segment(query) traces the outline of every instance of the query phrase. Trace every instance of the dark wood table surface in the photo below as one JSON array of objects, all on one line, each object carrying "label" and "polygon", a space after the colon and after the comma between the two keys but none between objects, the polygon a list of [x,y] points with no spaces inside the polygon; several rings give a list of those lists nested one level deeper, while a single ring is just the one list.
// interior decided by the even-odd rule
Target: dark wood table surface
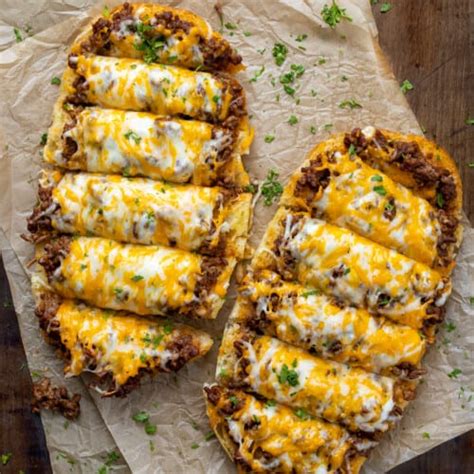
[{"label": "dark wood table surface", "polygon": [[[379,31],[381,46],[392,65],[395,74],[400,83],[407,78],[415,87],[406,95],[427,136],[434,139],[451,153],[457,161],[464,183],[464,208],[472,223],[474,219],[474,168],[469,168],[468,163],[474,162],[474,127],[466,124],[466,119],[474,117],[474,101],[473,52],[471,48],[474,36],[474,6],[472,0],[394,0],[387,2],[380,0],[373,7]],[[2,265],[0,265],[0,318],[3,328],[0,332],[0,454],[10,452],[14,455],[6,466],[0,465],[0,473],[51,473],[43,429],[39,417],[30,413],[31,379],[25,365],[26,361],[8,285]],[[391,474],[442,474],[447,473],[474,474],[474,431],[446,443],[421,456],[394,469]],[[383,3],[391,3],[393,8],[387,14],[379,11]]]}]

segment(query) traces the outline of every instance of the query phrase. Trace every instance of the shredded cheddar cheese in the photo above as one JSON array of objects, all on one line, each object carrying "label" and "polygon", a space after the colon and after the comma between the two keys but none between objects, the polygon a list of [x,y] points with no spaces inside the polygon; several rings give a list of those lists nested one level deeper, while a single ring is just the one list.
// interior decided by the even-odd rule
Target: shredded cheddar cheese
[{"label": "shredded cheddar cheese", "polygon": [[[140,178],[129,179],[116,176],[105,176],[86,173],[68,173],[63,176],[53,190],[53,203],[58,205],[59,209],[52,214],[52,226],[62,232],[84,235],[91,234],[124,242],[146,244],[173,246],[184,250],[198,250],[213,233],[219,233],[220,227],[213,230],[213,225],[220,223],[213,218],[214,208],[220,211],[221,190],[216,187],[212,188],[174,185]],[[217,220],[220,213],[216,212]]]},{"label": "shredded cheddar cheese", "polygon": [[257,337],[252,343],[243,342],[243,356],[250,361],[242,382],[248,383],[252,390],[261,395],[295,407],[303,408],[313,415],[321,417],[329,421],[340,423],[352,430],[360,430],[370,432],[387,430],[395,418],[391,413],[395,406],[394,393],[394,381],[390,378],[369,373],[362,370],[312,356],[303,350],[284,343],[277,339],[266,336]]},{"label": "shredded cheddar cheese", "polygon": [[182,115],[193,118],[221,121],[225,120],[229,113],[229,107],[233,98],[224,81],[209,73],[190,71],[176,67],[154,64],[147,64],[138,60],[122,58],[112,58],[101,56],[85,56],[81,55],[77,57],[76,71],[78,75],[84,77],[88,85],[84,92],[88,101],[96,105],[124,110],[147,111],[162,115]]},{"label": "shredded cheddar cheese", "polygon": [[[431,267],[437,255],[437,243],[440,233],[440,226],[435,209],[424,199],[416,196],[408,189],[394,181],[385,174],[367,165],[358,157],[345,153],[335,152],[329,161],[327,154],[320,154],[321,165],[314,169],[330,171],[327,187],[321,187],[316,196],[312,197],[311,202],[302,204],[305,208],[309,208],[319,217],[333,224],[349,229],[378,243],[401,253]],[[301,172],[295,174],[285,193],[283,202],[290,205],[294,203],[298,204],[299,199],[294,197],[296,183],[301,177]]]},{"label": "shredded cheddar cheese", "polygon": [[[75,125],[64,133],[64,139],[71,138],[77,144],[78,150],[70,159],[86,163],[78,168],[94,172],[112,172],[134,176],[139,175],[179,183],[193,181],[199,183],[200,175],[205,174],[204,183],[213,180],[220,165],[219,159],[222,148],[232,140],[230,133],[224,129],[203,122],[167,119],[149,113],[114,110],[92,107],[79,112]],[[59,148],[52,157],[46,156],[47,161],[61,163],[63,149]]]},{"label": "shredded cheddar cheese", "polygon": [[[347,230],[310,217],[304,213],[297,214],[280,210],[275,217],[275,222],[279,222],[284,241],[283,246],[294,260],[294,269],[297,280],[304,285],[318,288],[349,303],[376,313],[381,314],[394,321],[418,329],[422,327],[425,320],[429,318],[428,305],[442,306],[451,292],[451,282],[429,267]],[[259,266],[260,256],[273,246],[278,237],[272,228],[272,235],[268,234],[265,248],[258,252],[254,265]],[[279,267],[286,268],[287,264],[280,260]]]},{"label": "shredded cheddar cheese", "polygon": [[380,372],[403,363],[418,366],[425,351],[426,343],[418,331],[409,327],[393,323],[386,319],[373,317],[364,309],[343,305],[317,290],[309,289],[296,284],[283,282],[273,273],[266,271],[258,278],[248,278],[242,288],[243,294],[255,305],[255,309],[250,311],[249,318],[263,318],[263,323],[260,327],[268,334],[277,337],[281,340],[311,351],[319,356],[365,369],[372,372]]},{"label": "shredded cheddar cheese", "polygon": [[52,285],[58,293],[67,298],[81,298],[98,307],[132,311],[138,314],[165,314],[171,309],[177,309],[193,301],[196,282],[200,273],[201,256],[183,251],[156,246],[124,245],[111,240],[99,238],[79,237],[71,241],[70,250],[55,273]]},{"label": "shredded cheddar cheese", "polygon": [[110,373],[118,386],[122,385],[131,378],[137,376],[141,369],[169,371],[169,363],[179,355],[169,349],[169,345],[179,337],[189,335],[193,337],[193,345],[198,348],[198,355],[202,355],[208,351],[213,342],[207,334],[184,326],[161,321],[138,318],[134,315],[92,308],[82,304],[77,304],[71,300],[64,300],[58,309],[54,319],[59,323],[61,342],[70,352],[70,363],[65,369],[66,374],[70,376],[78,375],[85,371],[92,371],[100,375]]},{"label": "shredded cheddar cheese", "polygon": [[[232,391],[219,387],[223,394],[216,405],[209,401],[207,403],[207,411],[211,426],[217,433],[225,432],[239,456],[253,472],[261,473],[265,472],[294,473],[302,474],[311,472],[324,473],[331,473],[348,464],[352,465],[357,463],[354,455],[352,461],[348,459],[349,451],[354,449],[353,441],[348,433],[340,426],[307,416],[298,416],[299,412],[274,402],[262,401],[242,391]],[[236,410],[228,417],[223,417],[220,411],[233,402]],[[255,455],[263,450],[264,456]]]}]

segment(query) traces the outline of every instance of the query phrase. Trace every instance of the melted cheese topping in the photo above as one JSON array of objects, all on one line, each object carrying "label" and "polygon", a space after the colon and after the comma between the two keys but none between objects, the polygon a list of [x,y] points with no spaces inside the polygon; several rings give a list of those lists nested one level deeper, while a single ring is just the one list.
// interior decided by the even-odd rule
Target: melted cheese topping
[{"label": "melted cheese topping", "polygon": [[[360,367],[373,372],[378,372],[402,363],[408,363],[414,366],[419,364],[425,351],[425,343],[418,332],[411,328],[390,322],[382,318],[374,318],[364,309],[338,305],[332,299],[316,290],[307,289],[299,285],[281,282],[277,285],[273,285],[267,280],[261,279],[257,280],[249,279],[243,288],[243,292],[256,306],[256,317],[264,320],[262,327],[267,334],[277,337],[281,340],[312,351],[322,357]],[[278,296],[277,304],[274,295]]]},{"label": "melted cheese topping", "polygon": [[[64,138],[72,138],[78,146],[78,151],[68,160],[79,161],[78,168],[94,172],[117,173],[134,176],[139,175],[179,183],[193,182],[197,184],[212,182],[221,163],[219,159],[221,152],[232,140],[230,132],[204,122],[166,119],[149,113],[139,112],[128,112],[92,107],[78,113],[76,125],[64,133]],[[55,150],[52,159],[61,165],[64,161],[62,157],[63,148]]]},{"label": "melted cheese topping", "polygon": [[150,65],[138,60],[97,56],[78,56],[76,72],[87,80],[87,87],[84,92],[87,98],[91,103],[105,107],[125,110],[148,111],[162,115],[184,115],[188,117],[216,121],[221,121],[227,118],[229,111],[229,106],[233,98],[222,80],[208,73],[190,71],[176,67],[154,64]]},{"label": "melted cheese topping", "polygon": [[[338,422],[352,430],[360,430],[370,432],[387,430],[395,418],[390,413],[395,406],[394,397],[394,381],[390,378],[368,373],[362,370],[311,356],[305,351],[288,345],[268,336],[263,336],[255,339],[252,344],[245,342],[243,356],[250,361],[244,383],[248,383],[252,390],[261,395],[295,407],[302,407],[312,414],[333,422]],[[284,371],[294,374],[291,378],[284,380]]]},{"label": "melted cheese topping", "polygon": [[104,176],[85,173],[66,173],[53,189],[53,204],[60,206],[52,215],[52,226],[62,232],[84,235],[91,234],[130,243],[170,245],[185,250],[196,250],[214,233],[219,234],[220,226],[213,230],[213,213],[215,208],[219,208],[221,194],[219,188],[212,188],[172,185],[139,178],[129,179],[116,176]]},{"label": "melted cheese topping", "polygon": [[73,376],[86,371],[93,372],[99,375],[110,373],[117,385],[122,385],[129,379],[137,375],[141,369],[147,368],[157,371],[169,371],[167,364],[179,355],[170,348],[170,344],[182,336],[193,335],[193,345],[199,349],[198,357],[208,351],[213,341],[204,333],[184,326],[140,318],[130,314],[118,313],[77,304],[70,300],[66,300],[60,305],[54,319],[59,323],[61,342],[70,351],[70,363],[65,369],[66,374]]},{"label": "melted cheese topping", "polygon": [[141,314],[165,314],[171,310],[177,310],[195,299],[194,290],[200,273],[201,257],[184,251],[155,246],[128,245],[101,238],[79,237],[71,240],[70,250],[54,274],[51,284],[60,295],[66,298],[80,298],[98,307],[125,310]]},{"label": "melted cheese topping", "polygon": [[[211,427],[219,433],[222,426],[237,447],[238,454],[251,468],[253,472],[304,473],[332,473],[344,465],[348,453],[353,446],[348,433],[338,425],[328,423],[322,420],[306,416],[298,417],[292,409],[279,404],[267,404],[244,392],[225,390],[215,407],[210,401],[207,406]],[[237,400],[237,409],[225,420],[218,410]],[[264,457],[257,454],[262,450],[268,454]]]},{"label": "melted cheese topping", "polygon": [[[133,17],[122,20],[118,30],[113,30],[109,38],[111,46],[106,54],[111,56],[135,58],[143,58],[143,52],[135,46],[142,43],[140,35],[136,33],[136,26],[142,22],[153,27],[153,36],[161,39],[163,46],[155,49],[156,61],[160,63],[171,64],[191,68],[195,68],[203,64],[204,58],[203,51],[200,44],[204,38],[209,39],[213,37],[215,41],[223,42],[219,34],[213,34],[211,27],[204,19],[183,10],[176,11],[167,7],[143,4],[138,6],[132,5]],[[187,31],[180,30],[178,34],[162,25],[157,23],[155,15],[164,12],[170,12],[179,16],[180,20],[189,23]]]},{"label": "melted cheese topping", "polygon": [[[335,153],[332,162],[325,161],[319,169],[329,169],[331,173],[328,186],[320,191],[312,200],[310,205],[319,217],[339,226],[347,228],[376,242],[399,252],[413,259],[431,266],[437,255],[437,243],[440,232],[440,226],[434,209],[426,200],[416,196],[406,188],[395,182],[387,176],[363,163],[360,159],[347,154]],[[389,219],[390,213],[394,213],[394,217]],[[294,181],[301,175],[297,174]],[[291,186],[288,191],[293,192]]]},{"label": "melted cheese topping", "polygon": [[[445,302],[451,290],[450,284],[438,273],[427,266],[372,242],[350,231],[328,224],[320,220],[305,217],[296,224],[297,234],[286,242],[287,248],[296,260],[297,280],[306,285],[313,286],[360,307],[366,307],[371,311],[382,314],[398,322],[420,329],[427,314],[427,306],[432,302],[441,307]],[[291,228],[292,215],[286,217],[286,226]]]}]

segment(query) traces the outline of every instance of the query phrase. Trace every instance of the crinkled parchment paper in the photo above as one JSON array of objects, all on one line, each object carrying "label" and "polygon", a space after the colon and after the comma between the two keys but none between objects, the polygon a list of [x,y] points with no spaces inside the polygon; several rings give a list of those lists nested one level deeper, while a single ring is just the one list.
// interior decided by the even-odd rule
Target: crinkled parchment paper
[{"label": "crinkled parchment paper", "polygon": [[[342,22],[334,31],[321,21],[320,14],[325,0],[231,0],[224,3],[225,22],[237,25],[236,29],[224,28],[225,34],[243,56],[248,69],[239,76],[246,90],[256,136],[246,167],[255,179],[263,179],[271,167],[279,172],[282,182],[298,167],[311,147],[331,133],[371,124],[407,132],[420,132],[420,128],[379,49],[376,29],[368,1],[339,0],[354,22]],[[19,238],[25,230],[25,220],[35,201],[36,176],[40,165],[40,137],[47,129],[57,90],[49,81],[63,70],[69,44],[91,16],[86,10],[94,3],[94,13],[100,10],[104,4],[90,0],[43,0],[32,4],[42,6],[28,11],[9,0],[0,15],[0,48],[9,45],[13,26],[22,27],[29,22],[35,35],[0,53],[0,163],[2,171],[0,175],[0,224],[4,234],[2,249],[30,368],[60,379],[61,364],[41,338],[33,313],[26,264],[32,256],[32,248]],[[118,448],[130,469],[137,473],[223,473],[235,472],[215,439],[205,441],[208,428],[201,391],[202,383],[213,380],[216,353],[223,327],[235,299],[235,291],[231,290],[225,307],[216,321],[197,325],[211,332],[217,341],[208,357],[184,368],[179,374],[155,378],[124,399],[102,399],[94,392],[88,392],[85,379],[68,380],[68,386],[83,393],[83,413],[79,421],[64,429],[62,418],[48,414],[42,415],[55,472],[69,472],[70,466],[57,452],[63,452],[75,459],[73,470],[93,473],[107,451]],[[469,305],[469,297],[474,295],[474,230],[466,223],[465,237],[454,275],[454,292],[448,304],[447,325],[441,332],[436,346],[431,348],[425,362],[428,372],[414,402],[397,429],[388,435],[367,463],[366,472],[380,473],[474,427],[474,367],[472,363],[474,344],[474,308]],[[219,23],[212,1],[188,0],[170,3],[191,9],[207,18],[218,29]],[[281,74],[289,71],[291,64],[303,64],[306,72],[298,79],[294,98],[287,95],[278,80]],[[257,243],[274,210],[259,203],[256,209],[251,242]],[[130,417],[140,410],[146,410],[158,427],[156,436],[149,436]],[[271,50],[275,42],[285,43],[289,50],[287,61],[281,67],[275,66]],[[340,108],[339,103],[353,98],[363,106],[353,110]],[[456,368],[463,372],[455,378],[447,377]],[[299,120],[294,126],[287,122],[292,114]],[[275,137],[271,144],[264,141],[267,134]],[[309,35],[299,43],[296,35]]]}]

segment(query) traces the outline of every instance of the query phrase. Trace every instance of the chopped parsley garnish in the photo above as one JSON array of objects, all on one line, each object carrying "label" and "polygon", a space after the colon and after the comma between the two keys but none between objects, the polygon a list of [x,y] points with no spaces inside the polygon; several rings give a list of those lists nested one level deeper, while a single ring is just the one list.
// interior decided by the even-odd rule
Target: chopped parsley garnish
[{"label": "chopped parsley garnish", "polygon": [[[382,176],[378,175],[375,175],[371,177],[371,181],[376,182],[382,182],[383,180]],[[351,146],[353,146],[352,143]]]},{"label": "chopped parsley garnish", "polygon": [[265,407],[268,408],[275,407],[276,405],[276,401],[271,399],[270,399],[265,402]]},{"label": "chopped parsley garnish", "polygon": [[322,65],[326,63],[328,61],[324,58],[320,58],[318,61],[318,65]]},{"label": "chopped parsley garnish", "polygon": [[228,376],[227,370],[224,368],[222,369],[221,369],[218,375],[219,378],[226,377]]},{"label": "chopped parsley garnish", "polygon": [[310,417],[309,413],[304,409],[303,408],[299,408],[294,411],[294,412],[297,417],[303,420],[308,420]]},{"label": "chopped parsley garnish", "polygon": [[381,186],[375,186],[373,187],[373,191],[377,193],[382,196],[385,196],[387,193],[386,188],[385,190],[384,186],[380,185]]},{"label": "chopped parsley garnish", "polygon": [[226,22],[224,25],[226,29],[231,30],[237,30],[237,28],[238,28],[236,24],[230,22]]},{"label": "chopped parsley garnish", "polygon": [[257,192],[257,186],[251,183],[251,184],[248,185],[244,187],[244,191],[247,192],[254,194]]},{"label": "chopped parsley garnish", "polygon": [[344,269],[343,274],[344,275],[346,275],[350,273],[351,269],[347,267],[347,268]]},{"label": "chopped parsley garnish", "polygon": [[408,80],[407,79],[403,81],[400,87],[401,91],[405,94],[409,91],[413,90],[414,88],[413,84]]},{"label": "chopped parsley garnish", "polygon": [[43,133],[41,136],[40,143],[41,146],[45,146],[46,145],[48,136],[47,133]]},{"label": "chopped parsley garnish", "polygon": [[351,110],[359,108],[363,108],[361,107],[363,106],[354,99],[349,99],[344,101],[343,101],[339,104],[339,108],[343,109],[346,108],[350,108]]},{"label": "chopped parsley garnish", "polygon": [[133,415],[132,419],[137,422],[141,423],[145,423],[149,421],[149,415],[148,413],[144,411],[141,411]]},{"label": "chopped parsley garnish", "polygon": [[265,66],[263,64],[260,69],[255,72],[253,77],[250,80],[250,82],[256,82],[262,75],[265,70]]},{"label": "chopped parsley garnish", "polygon": [[198,443],[193,443],[191,446],[192,449],[198,449],[200,447]]},{"label": "chopped parsley garnish", "polygon": [[141,275],[136,274],[136,276],[135,274],[132,278],[131,277],[132,281],[137,282],[144,279],[145,278]]},{"label": "chopped parsley garnish", "polygon": [[347,21],[352,22],[352,18],[346,14],[346,9],[342,8],[337,4],[335,0],[333,0],[331,6],[325,5],[321,11],[322,18],[330,27],[334,29],[338,23],[339,23],[343,20]]},{"label": "chopped parsley garnish", "polygon": [[275,170],[271,169],[268,173],[266,178],[261,187],[261,193],[264,198],[264,206],[270,206],[282,194],[283,190],[282,186],[277,179],[279,175]]},{"label": "chopped parsley garnish", "polygon": [[272,54],[275,60],[276,65],[281,66],[284,62],[286,59],[288,53],[288,49],[287,48],[284,44],[280,43],[275,43],[272,50]]},{"label": "chopped parsley garnish", "polygon": [[474,297],[472,296],[470,297],[469,298],[469,302],[471,306],[474,306]]},{"label": "chopped parsley garnish", "polygon": [[436,203],[439,208],[443,208],[444,204],[444,198],[442,193],[438,192],[436,195]]},{"label": "chopped parsley garnish", "polygon": [[316,128],[315,126],[311,126],[310,129],[310,133],[314,135],[315,133],[316,135]]},{"label": "chopped parsley garnish", "polygon": [[308,35],[306,34],[298,34],[295,39],[295,41],[300,42],[305,41],[303,40],[307,39]]},{"label": "chopped parsley garnish", "polygon": [[388,211],[391,211],[395,209],[394,203],[393,205],[391,202],[387,202],[389,203],[386,203],[384,209]]},{"label": "chopped parsley garnish", "polygon": [[296,92],[294,88],[286,84],[283,87],[284,90],[288,95],[293,96],[295,93]]},{"label": "chopped parsley garnish", "polygon": [[316,289],[312,289],[314,290],[310,290],[303,293],[302,296],[306,298],[313,295],[319,295],[320,293],[320,291]]},{"label": "chopped parsley garnish", "polygon": [[81,264],[80,267],[81,271],[85,270],[87,267],[87,265],[85,264]]},{"label": "chopped parsley garnish", "polygon": [[294,71],[296,78],[298,78],[302,76],[305,71],[305,67],[303,65],[293,64],[290,67],[292,71]]},{"label": "chopped parsley garnish", "polygon": [[6,465],[8,463],[12,456],[12,453],[5,453],[0,455],[0,458],[2,465]]},{"label": "chopped parsley garnish", "polygon": [[445,328],[447,332],[451,332],[455,330],[456,329],[456,325],[450,321],[445,324]]},{"label": "chopped parsley garnish", "polygon": [[329,123],[327,124],[326,124],[322,127],[327,131],[328,131],[332,129],[333,128],[333,124]]},{"label": "chopped parsley garnish", "polygon": [[291,115],[289,118],[288,123],[293,126],[294,125],[298,123],[298,119],[295,115]]},{"label": "chopped parsley garnish", "polygon": [[348,152],[351,157],[356,155],[356,149],[354,145],[352,143],[349,147]]},{"label": "chopped parsley garnish", "polygon": [[129,140],[132,139],[134,140],[137,145],[139,144],[142,138],[136,133],[132,131],[129,131],[124,134],[124,137]]},{"label": "chopped parsley garnish", "polygon": [[265,135],[264,139],[265,143],[271,143],[275,140],[275,136],[270,134],[266,134],[268,135]]},{"label": "chopped parsley garnish", "polygon": [[104,6],[103,10],[102,11],[102,15],[106,18],[108,18],[110,15],[110,11],[108,7],[109,6]]},{"label": "chopped parsley garnish", "polygon": [[380,7],[380,12],[382,13],[386,13],[390,11],[393,7],[391,3],[388,2],[384,2]]},{"label": "chopped parsley garnish", "polygon": [[235,395],[231,395],[229,398],[229,400],[234,408],[238,405],[239,401],[237,397]]},{"label": "chopped parsley garnish", "polygon": [[152,435],[156,434],[157,428],[158,427],[154,424],[146,423],[145,426],[145,431],[148,435]]},{"label": "chopped parsley garnish", "polygon": [[280,374],[278,374],[278,379],[279,383],[283,385],[286,384],[293,387],[299,385],[299,377],[297,372],[293,369],[289,369],[289,367],[285,364],[284,363],[281,369]]},{"label": "chopped parsley garnish", "polygon": [[[149,420],[150,417],[148,413],[144,411],[140,411],[132,417],[133,420],[139,423],[145,424],[144,428],[146,433],[150,435],[152,435],[156,434],[157,429],[156,425],[150,423]],[[140,358],[142,357],[141,355]]]},{"label": "chopped parsley garnish", "polygon": [[219,103],[220,99],[221,98],[217,95],[214,95],[212,98],[213,102],[217,104]]},{"label": "chopped parsley garnish", "polygon": [[151,30],[153,30],[152,26],[144,24],[143,22],[139,22],[136,26],[136,33],[140,39],[140,43],[134,42],[134,48],[139,51],[143,51],[143,60],[148,64],[153,62],[157,60],[158,58],[157,52],[164,47],[165,44],[162,37],[152,37],[146,34]]},{"label": "chopped parsley garnish", "polygon": [[123,289],[118,287],[115,287],[113,290],[114,294],[117,296],[121,295],[123,293]]},{"label": "chopped parsley garnish", "polygon": [[452,379],[457,379],[458,375],[460,375],[462,374],[462,370],[458,368],[454,368],[449,374],[448,372],[448,377]]},{"label": "chopped parsley garnish", "polygon": [[293,72],[289,72],[280,76],[280,83],[283,84],[289,84],[295,81],[295,75]]},{"label": "chopped parsley garnish", "polygon": [[348,81],[348,77],[344,75],[341,77],[341,81],[344,82]]},{"label": "chopped parsley garnish", "polygon": [[172,323],[170,322],[168,322],[164,324],[163,329],[164,333],[167,335],[171,334],[172,330],[173,332],[173,327],[174,327]]},{"label": "chopped parsley garnish", "polygon": [[423,438],[426,439],[430,439],[430,434],[427,432],[423,432],[422,435]]},{"label": "chopped parsley garnish", "polygon": [[386,306],[390,303],[391,299],[389,296],[385,295],[380,295],[380,296],[378,300],[378,306],[382,307]]},{"label": "chopped parsley garnish", "polygon": [[63,459],[69,464],[72,466],[76,464],[76,460],[73,458],[64,453],[60,452],[59,452],[56,457],[56,460]]},{"label": "chopped parsley garnish", "polygon": [[54,85],[58,85],[58,87],[61,83],[61,79],[59,77],[55,76],[51,79],[51,84]]},{"label": "chopped parsley garnish", "polygon": [[15,39],[17,43],[21,42],[23,39],[23,38],[19,29],[17,28],[13,28],[14,36],[15,34]]},{"label": "chopped parsley garnish", "polygon": [[112,464],[120,459],[120,455],[113,451],[109,453],[108,454],[103,466],[99,467],[98,474],[106,474],[109,472],[109,468]]},{"label": "chopped parsley garnish", "polygon": [[206,434],[204,439],[206,440],[204,441],[209,441],[214,438],[216,437],[216,436],[214,432],[211,431]]},{"label": "chopped parsley garnish", "polygon": [[248,37],[252,36],[252,33],[248,31],[244,31],[243,33],[245,37]]}]

